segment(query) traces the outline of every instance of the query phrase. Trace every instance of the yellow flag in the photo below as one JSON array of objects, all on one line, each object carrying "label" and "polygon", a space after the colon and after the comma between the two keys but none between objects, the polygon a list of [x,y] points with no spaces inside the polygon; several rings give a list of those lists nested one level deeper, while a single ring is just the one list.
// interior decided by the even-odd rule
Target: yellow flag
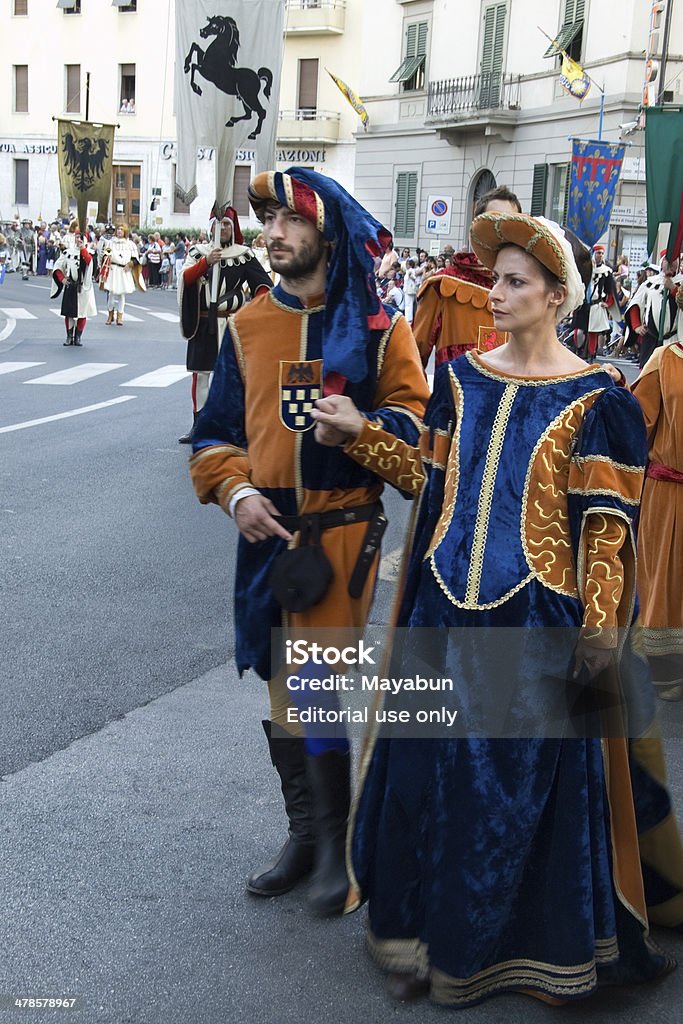
[{"label": "yellow flag", "polygon": [[367,130],[367,126],[369,122],[369,116],[366,109],[358,96],[345,82],[334,75],[326,68],[327,72],[353,108],[358,114],[363,124],[365,130]]},{"label": "yellow flag", "polygon": [[560,85],[571,95],[580,100],[583,100],[589,92],[591,83],[588,76],[582,67],[565,53],[563,53],[563,57],[560,78]]}]

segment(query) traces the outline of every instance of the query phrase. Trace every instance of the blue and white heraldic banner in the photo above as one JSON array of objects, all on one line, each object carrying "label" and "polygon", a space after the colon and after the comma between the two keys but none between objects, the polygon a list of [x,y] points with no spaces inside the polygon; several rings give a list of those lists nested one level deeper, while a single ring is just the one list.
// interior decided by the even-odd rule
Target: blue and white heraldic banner
[{"label": "blue and white heraldic banner", "polygon": [[197,197],[196,156],[198,146],[212,146],[216,152],[216,201],[221,210],[233,200],[232,192],[236,151],[242,149],[255,150],[256,173],[274,166],[283,46],[284,0],[176,0],[176,47],[175,104],[177,119],[178,153],[176,173],[176,193],[187,205]]}]

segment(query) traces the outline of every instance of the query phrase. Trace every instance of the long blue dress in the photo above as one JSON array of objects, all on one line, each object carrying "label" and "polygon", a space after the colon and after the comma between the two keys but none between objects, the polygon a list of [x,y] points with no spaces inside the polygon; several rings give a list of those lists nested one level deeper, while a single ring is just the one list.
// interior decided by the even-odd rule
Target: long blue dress
[{"label": "long blue dress", "polygon": [[[369,900],[369,949],[382,968],[430,978],[433,1001],[462,1008],[497,992],[530,990],[566,1001],[586,997],[601,983],[645,981],[672,966],[649,940],[626,738],[527,733],[513,739],[486,732],[486,720],[475,737],[390,738],[377,729],[366,750],[351,832],[349,864],[359,901]],[[493,370],[471,352],[439,370],[425,422],[427,482],[421,501],[397,624],[412,629],[522,628],[565,627],[574,640],[583,620],[587,523],[597,514],[622,524],[625,539],[620,554],[624,577],[617,619],[626,628],[634,617],[632,526],[646,454],[643,419],[636,401],[597,367],[556,378],[517,378]],[[641,658],[627,637],[621,644],[621,667],[639,693],[636,729],[641,733],[648,726],[653,704]],[[538,665],[525,666],[523,643],[508,663],[512,690],[533,697],[543,680]],[[457,676],[458,700],[472,711],[473,676]],[[496,685],[483,672],[478,686]]]}]

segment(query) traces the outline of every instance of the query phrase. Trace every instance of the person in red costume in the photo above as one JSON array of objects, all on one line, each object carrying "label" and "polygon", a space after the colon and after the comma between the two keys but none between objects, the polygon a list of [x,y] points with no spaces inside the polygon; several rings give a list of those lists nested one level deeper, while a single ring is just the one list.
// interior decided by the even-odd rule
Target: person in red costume
[{"label": "person in red costume", "polygon": [[[506,341],[506,334],[495,330],[487,296],[493,284],[491,271],[484,267],[473,252],[465,250],[452,254],[452,266],[447,266],[426,278],[419,291],[417,309],[413,323],[413,330],[424,367],[434,350],[437,364],[454,359],[471,349],[487,351]],[[521,213],[521,205],[516,195],[503,185],[486,193],[478,202],[474,210],[474,217],[486,212]]]},{"label": "person in red costume", "polygon": [[53,285],[51,291],[51,298],[58,297],[63,291],[60,311],[65,320],[66,330],[65,346],[80,346],[87,318],[97,314],[93,283],[93,260],[86,241],[81,235],[78,220],[72,220],[68,229],[67,247],[55,262],[53,270]]}]

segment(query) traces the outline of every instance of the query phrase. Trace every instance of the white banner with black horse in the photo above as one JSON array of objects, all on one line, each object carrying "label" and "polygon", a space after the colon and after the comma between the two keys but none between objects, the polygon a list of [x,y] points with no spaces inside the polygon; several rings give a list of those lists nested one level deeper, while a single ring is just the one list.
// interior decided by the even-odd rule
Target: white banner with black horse
[{"label": "white banner with black horse", "polygon": [[176,173],[176,193],[187,205],[196,198],[196,156],[198,145],[215,147],[216,201],[221,210],[231,202],[236,150],[255,150],[256,172],[272,168],[274,164],[283,45],[284,0],[195,0],[191,3],[176,1],[176,67],[175,100],[177,120],[178,154]]}]

